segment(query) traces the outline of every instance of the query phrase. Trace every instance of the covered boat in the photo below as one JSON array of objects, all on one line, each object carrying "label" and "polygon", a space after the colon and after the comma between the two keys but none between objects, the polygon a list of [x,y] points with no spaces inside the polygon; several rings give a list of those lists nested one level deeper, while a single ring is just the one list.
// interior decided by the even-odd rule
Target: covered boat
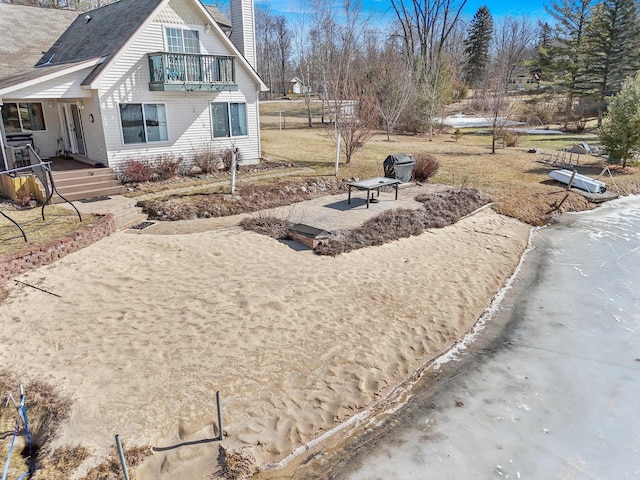
[{"label": "covered boat", "polygon": [[566,169],[552,170],[548,175],[548,176],[560,182],[568,185],[573,177],[573,180],[570,186],[592,193],[604,193],[606,190],[606,184],[603,182],[574,172]]}]

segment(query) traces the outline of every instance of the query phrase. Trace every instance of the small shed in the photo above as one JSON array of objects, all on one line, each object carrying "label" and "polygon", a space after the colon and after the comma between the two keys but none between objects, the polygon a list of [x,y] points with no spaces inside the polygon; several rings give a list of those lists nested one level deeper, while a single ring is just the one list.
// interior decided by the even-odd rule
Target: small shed
[{"label": "small shed", "polygon": [[292,93],[296,94],[311,93],[311,87],[304,85],[304,82],[297,77],[294,77],[290,82],[288,90]]}]

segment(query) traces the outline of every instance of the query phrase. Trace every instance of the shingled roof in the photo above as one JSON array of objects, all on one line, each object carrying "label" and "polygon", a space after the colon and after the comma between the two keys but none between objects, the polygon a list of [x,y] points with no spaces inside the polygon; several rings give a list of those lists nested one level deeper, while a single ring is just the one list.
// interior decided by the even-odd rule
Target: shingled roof
[{"label": "shingled roof", "polygon": [[230,31],[232,26],[230,20],[221,12],[217,6],[205,4],[204,7],[222,29],[224,31]]},{"label": "shingled roof", "polygon": [[69,10],[47,9],[36,7],[18,5],[0,2],[0,29],[3,33],[0,45],[0,79],[17,75],[33,68],[42,55],[78,16],[78,12]]},{"label": "shingled roof", "polygon": [[[7,36],[0,44],[0,86],[14,85],[21,81],[33,79],[50,72],[58,71],[63,65],[71,66],[95,59],[103,59],[82,82],[85,86],[91,83],[159,5],[164,0],[121,0],[114,3],[83,13],[45,8],[17,6],[0,2],[0,31],[17,33]],[[224,30],[230,29],[230,21],[216,8],[206,4],[207,11]],[[29,32],[28,36],[16,32]]]},{"label": "shingled roof", "polygon": [[86,60],[99,57],[109,57],[117,53],[159,4],[163,0],[121,0],[78,16],[70,26],[55,42],[37,63],[36,67],[47,65],[56,65]]}]

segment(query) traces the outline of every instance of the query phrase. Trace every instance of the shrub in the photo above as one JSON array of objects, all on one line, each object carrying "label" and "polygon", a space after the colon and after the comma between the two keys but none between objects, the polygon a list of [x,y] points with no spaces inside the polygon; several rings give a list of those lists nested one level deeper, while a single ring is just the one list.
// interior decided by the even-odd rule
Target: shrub
[{"label": "shrub", "polygon": [[182,163],[182,158],[175,159],[171,154],[161,154],[156,157],[153,168],[156,180],[167,180],[177,175]]},{"label": "shrub", "polygon": [[125,161],[120,168],[119,171],[120,180],[124,183],[139,183],[148,182],[154,173],[153,168],[147,161],[141,160],[134,160],[130,159]]},{"label": "shrub", "polygon": [[288,233],[289,227],[293,224],[290,221],[276,217],[258,214],[258,215],[247,218],[241,221],[240,225],[246,230],[250,230],[277,239],[284,239],[288,237]]},{"label": "shrub", "polygon": [[415,210],[405,209],[389,210],[370,220],[358,228],[334,232],[327,243],[319,245],[315,250],[317,254],[333,256],[368,246],[374,246],[398,239],[420,234],[428,228],[441,228],[452,224],[491,201],[489,197],[475,190],[469,189],[461,189],[456,191],[450,190],[438,193],[417,196],[416,201],[423,203],[425,208]]},{"label": "shrub", "polygon": [[512,147],[517,146],[520,141],[523,134],[519,132],[511,130],[504,130],[500,133],[499,138],[503,141],[503,146]]},{"label": "shrub", "polygon": [[415,163],[413,174],[414,180],[421,182],[425,182],[437,172],[439,168],[439,163],[433,155],[425,153],[419,153],[414,155]]},{"label": "shrub", "polygon": [[220,168],[221,164],[221,159],[218,152],[217,152],[210,146],[204,146],[194,150],[192,156],[193,165],[198,169],[200,174],[207,175],[217,172]]}]

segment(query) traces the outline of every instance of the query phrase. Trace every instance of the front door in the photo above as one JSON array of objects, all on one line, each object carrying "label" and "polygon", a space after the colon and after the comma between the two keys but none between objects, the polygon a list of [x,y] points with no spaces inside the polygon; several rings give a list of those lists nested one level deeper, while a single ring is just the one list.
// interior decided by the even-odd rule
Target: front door
[{"label": "front door", "polygon": [[66,142],[72,153],[86,156],[86,147],[83,133],[81,117],[81,111],[78,104],[65,104],[61,104],[62,108],[62,113],[64,124],[66,128]]}]

